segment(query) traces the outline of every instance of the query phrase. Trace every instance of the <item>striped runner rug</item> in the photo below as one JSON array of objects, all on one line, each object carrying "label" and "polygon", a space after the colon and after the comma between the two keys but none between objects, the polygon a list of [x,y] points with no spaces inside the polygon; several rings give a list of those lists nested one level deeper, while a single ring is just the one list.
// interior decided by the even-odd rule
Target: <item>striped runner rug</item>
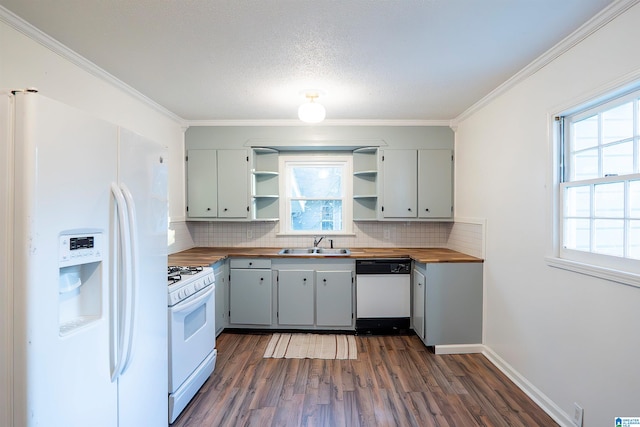
[{"label": "striped runner rug", "polygon": [[271,338],[264,353],[264,358],[298,358],[321,359],[357,359],[357,347],[354,335],[328,334],[274,333]]}]

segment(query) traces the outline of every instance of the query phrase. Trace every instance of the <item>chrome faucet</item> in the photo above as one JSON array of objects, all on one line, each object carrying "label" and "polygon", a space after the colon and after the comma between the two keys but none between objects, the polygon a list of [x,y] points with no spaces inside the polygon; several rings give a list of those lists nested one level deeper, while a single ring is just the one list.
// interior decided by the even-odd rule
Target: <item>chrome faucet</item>
[{"label": "chrome faucet", "polygon": [[314,248],[317,248],[320,243],[324,238],[326,236],[321,236],[319,237],[321,238],[317,239],[318,236],[314,236],[314,240],[313,244]]}]

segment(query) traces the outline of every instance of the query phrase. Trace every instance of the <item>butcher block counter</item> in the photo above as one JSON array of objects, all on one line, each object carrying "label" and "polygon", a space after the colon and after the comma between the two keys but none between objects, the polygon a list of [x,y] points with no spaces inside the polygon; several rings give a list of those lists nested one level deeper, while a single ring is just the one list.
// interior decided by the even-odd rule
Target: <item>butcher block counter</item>
[{"label": "butcher block counter", "polygon": [[[205,247],[197,247],[169,255],[168,265],[196,266],[203,265],[210,265],[229,257],[274,258],[323,258],[323,255],[295,256],[278,254],[281,248]],[[453,250],[442,248],[350,248],[351,255],[337,257],[354,259],[363,258],[410,258],[419,263],[456,263],[483,262],[483,259],[464,254]],[[337,258],[334,256],[328,256],[325,258]]]}]

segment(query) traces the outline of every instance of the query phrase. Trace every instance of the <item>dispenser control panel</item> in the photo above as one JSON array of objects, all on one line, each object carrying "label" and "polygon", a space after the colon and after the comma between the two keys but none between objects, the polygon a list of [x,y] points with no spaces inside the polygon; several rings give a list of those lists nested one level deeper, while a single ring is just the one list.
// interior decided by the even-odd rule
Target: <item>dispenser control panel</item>
[{"label": "dispenser control panel", "polygon": [[101,261],[103,252],[102,247],[102,233],[85,233],[81,234],[61,234],[59,238],[59,263],[61,267],[83,264]]}]

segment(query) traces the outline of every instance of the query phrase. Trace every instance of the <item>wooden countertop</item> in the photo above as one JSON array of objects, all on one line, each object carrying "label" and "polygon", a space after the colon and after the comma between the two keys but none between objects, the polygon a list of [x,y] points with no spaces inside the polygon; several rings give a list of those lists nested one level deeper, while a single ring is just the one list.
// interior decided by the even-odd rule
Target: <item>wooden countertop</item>
[{"label": "wooden countertop", "polygon": [[[181,265],[185,266],[210,265],[229,257],[282,258],[322,258],[322,256],[315,255],[307,256],[297,256],[279,255],[280,248],[210,247],[197,247],[169,255],[168,265]],[[445,248],[351,248],[351,255],[344,257],[324,257],[328,258],[348,258],[352,259],[365,258],[410,258],[415,261],[421,263],[472,262],[483,262],[483,259],[475,257]]]}]

